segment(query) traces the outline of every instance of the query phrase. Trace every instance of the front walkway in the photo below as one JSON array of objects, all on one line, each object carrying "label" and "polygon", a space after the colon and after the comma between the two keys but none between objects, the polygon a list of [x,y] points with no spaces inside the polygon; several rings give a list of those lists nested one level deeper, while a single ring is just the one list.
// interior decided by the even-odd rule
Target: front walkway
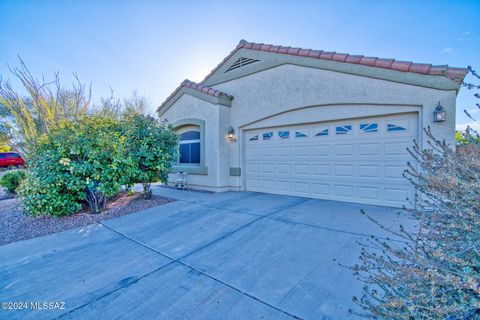
[{"label": "front walkway", "polygon": [[358,260],[360,249],[356,242],[371,234],[385,236],[384,232],[360,214],[361,207],[389,226],[395,226],[406,219],[388,208],[248,192],[230,192],[216,194],[180,191],[157,187],[154,193],[179,200],[178,201],[86,227],[7,245],[0,247],[0,289],[2,302],[65,302],[63,310],[18,310],[0,310],[0,318],[36,318],[109,319],[114,318],[137,319],[336,319],[354,318],[346,310],[357,307],[351,302],[352,296],[360,293],[362,284],[356,280],[351,271],[337,264],[354,265]]}]

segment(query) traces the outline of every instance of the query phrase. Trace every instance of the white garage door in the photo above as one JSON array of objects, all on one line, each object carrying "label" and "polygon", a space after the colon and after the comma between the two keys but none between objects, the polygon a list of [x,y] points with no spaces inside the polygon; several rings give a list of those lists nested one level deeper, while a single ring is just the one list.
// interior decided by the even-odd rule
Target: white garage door
[{"label": "white garage door", "polygon": [[411,158],[406,148],[412,146],[413,141],[418,135],[418,114],[405,114],[400,115],[357,119],[304,125],[258,129],[245,131],[245,183],[247,191],[252,191],[302,196],[316,198],[399,207],[407,204],[406,198],[413,198],[414,190],[402,174]]}]

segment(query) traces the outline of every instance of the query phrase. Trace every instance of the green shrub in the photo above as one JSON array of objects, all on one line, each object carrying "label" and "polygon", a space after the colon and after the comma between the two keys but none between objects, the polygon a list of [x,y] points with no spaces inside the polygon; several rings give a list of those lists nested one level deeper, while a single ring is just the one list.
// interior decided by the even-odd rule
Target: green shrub
[{"label": "green shrub", "polygon": [[168,173],[171,167],[172,162],[176,159],[177,153],[178,137],[172,129],[166,123],[162,123],[158,120],[152,117],[134,113],[131,113],[126,115],[122,122],[122,126],[126,144],[126,157],[129,158],[131,166],[128,171],[130,174],[128,184],[142,183],[144,196],[148,200],[151,196],[151,183],[158,181],[166,182],[168,178]]},{"label": "green shrub", "polygon": [[94,116],[96,117],[87,117],[76,123],[65,121],[50,131],[48,135],[44,135],[39,140],[29,158],[29,172],[19,190],[25,208],[28,213],[35,215],[41,214],[62,215],[73,213],[81,209],[83,204],[86,200],[95,214],[104,208],[107,198],[118,193],[122,184],[128,181],[124,178],[129,176],[128,169],[131,165],[125,155],[125,140],[122,136],[118,121],[111,119]]},{"label": "green shrub", "polygon": [[14,171],[10,171],[0,178],[0,186],[6,188],[9,193],[15,193],[21,182],[25,177],[25,171],[16,170]]},{"label": "green shrub", "polygon": [[[46,214],[59,216],[73,213],[79,211],[82,207],[81,200],[85,197],[85,193],[82,189],[75,193],[73,186],[76,184],[73,182],[68,189],[64,179],[69,177],[57,172],[52,172],[52,174],[42,174],[38,175],[37,172],[28,172],[26,178],[21,185],[19,189],[19,194],[21,197],[22,203],[27,213],[34,215]],[[51,179],[55,177],[60,178],[57,184]]]}]

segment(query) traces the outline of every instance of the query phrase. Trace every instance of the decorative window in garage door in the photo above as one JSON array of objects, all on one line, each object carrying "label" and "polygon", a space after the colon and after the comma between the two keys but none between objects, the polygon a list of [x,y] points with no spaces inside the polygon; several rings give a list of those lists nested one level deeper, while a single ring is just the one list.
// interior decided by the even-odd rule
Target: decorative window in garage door
[{"label": "decorative window in garage door", "polygon": [[267,132],[263,133],[263,140],[270,140],[273,136],[273,132],[269,131],[271,132]]},{"label": "decorative window in garage door", "polygon": [[256,136],[252,136],[249,140],[250,141],[258,141],[259,139],[259,135],[254,135]]},{"label": "decorative window in garage door", "polygon": [[327,129],[322,130],[315,135],[316,136],[328,136],[329,132],[329,131],[328,127]]},{"label": "decorative window in garage door", "polygon": [[391,132],[406,131],[407,129],[405,127],[398,124],[390,123],[388,123],[387,128],[388,131]]},{"label": "decorative window in garage door", "polygon": [[360,124],[360,130],[365,133],[377,132],[378,130],[378,124],[376,123],[364,123]]},{"label": "decorative window in garage door", "polygon": [[347,134],[351,133],[352,129],[352,125],[347,125],[343,126],[337,126],[336,129],[336,134]]},{"label": "decorative window in garage door", "polygon": [[308,136],[304,133],[299,131],[298,131],[295,132],[295,137],[298,138],[303,138]]},{"label": "decorative window in garage door", "polygon": [[279,130],[278,135],[281,139],[288,139],[289,137],[289,133],[291,132],[287,131],[280,131]]}]

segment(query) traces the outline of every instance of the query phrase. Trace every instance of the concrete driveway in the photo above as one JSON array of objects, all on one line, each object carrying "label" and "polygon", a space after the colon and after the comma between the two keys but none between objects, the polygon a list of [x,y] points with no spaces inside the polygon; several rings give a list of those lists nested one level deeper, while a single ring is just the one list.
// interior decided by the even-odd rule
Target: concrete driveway
[{"label": "concrete driveway", "polygon": [[[247,192],[231,192],[216,194],[180,191],[157,187],[154,193],[179,200],[168,204],[82,228],[11,244],[0,247],[0,302],[27,302],[27,310],[0,310],[0,318],[7,318],[126,319],[335,319],[356,318],[348,313],[349,308],[358,310],[351,300],[352,296],[360,294],[362,283],[356,280],[351,271],[337,264],[353,265],[357,262],[360,250],[357,242],[372,234],[383,236],[384,232],[360,214],[361,207],[389,226],[397,226],[406,219],[389,208]],[[39,302],[42,307],[62,308],[55,310],[32,310],[31,302]],[[42,302],[62,302],[57,304],[43,305]]]}]

